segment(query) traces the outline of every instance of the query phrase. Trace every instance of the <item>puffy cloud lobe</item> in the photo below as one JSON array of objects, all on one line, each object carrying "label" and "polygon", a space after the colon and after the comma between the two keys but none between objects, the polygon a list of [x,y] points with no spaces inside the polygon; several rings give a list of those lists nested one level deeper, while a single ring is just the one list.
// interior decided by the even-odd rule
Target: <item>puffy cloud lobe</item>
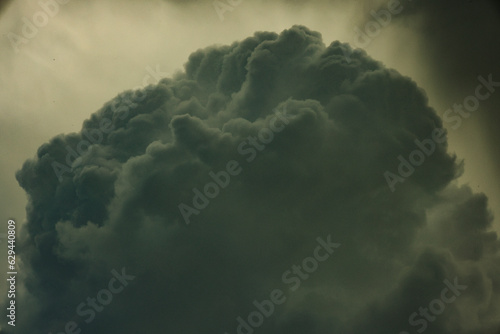
[{"label": "puffy cloud lobe", "polygon": [[[498,78],[498,59],[500,55],[500,45],[496,42],[500,37],[499,2],[494,0],[457,2],[448,0],[422,0],[420,1],[401,1],[402,9],[400,14],[391,16],[394,22],[404,23],[404,27],[411,27],[411,31],[416,33],[426,41],[424,47],[418,48],[427,66],[433,74],[432,79],[438,88],[440,95],[455,103],[461,98],[470,95],[470,89],[480,73],[491,73]],[[487,101],[482,101],[480,108],[484,111],[475,116],[483,126],[485,134],[493,144],[499,141],[498,131],[489,124],[499,124],[498,113],[487,111],[496,109],[500,101],[500,97],[496,94],[492,94]],[[490,150],[496,165],[500,163],[500,157],[492,146]],[[373,20],[369,10],[365,10],[366,16],[359,25],[363,26],[368,21]],[[377,3],[378,10],[387,8],[388,0]]]},{"label": "puffy cloud lobe", "polygon": [[[443,124],[414,82],[368,57],[363,51],[353,53],[351,62],[346,62],[342,48],[350,47],[337,42],[325,47],[319,34],[299,25],[278,34],[263,32],[229,46],[211,47],[192,53],[181,74],[138,92],[124,92],[85,121],[81,133],[58,136],[40,147],[35,158],[26,162],[16,177],[29,196],[28,219],[20,247],[26,295],[18,299],[19,305],[31,304],[30,312],[19,312],[18,331],[34,333],[60,332],[68,320],[76,321],[82,329],[95,333],[178,332],[236,333],[237,318],[252,312],[252,301],[265,299],[274,288],[282,289],[288,298],[259,330],[263,333],[307,332],[316,333],[400,332],[408,327],[408,315],[439,295],[443,279],[461,278],[469,287],[466,294],[429,326],[428,333],[492,333],[500,324],[492,315],[498,310],[499,280],[498,241],[491,229],[486,198],[465,188],[458,189],[451,185],[460,170],[455,158],[447,153],[446,144],[439,144],[434,154],[393,194],[382,177],[385,170],[397,168],[397,156],[415,150],[414,140],[427,138]],[[211,180],[208,173],[223,170],[229,160],[237,160],[243,171],[186,226],[178,209],[180,203],[192,204],[193,191]],[[280,279],[283,272],[309,255],[317,237],[330,235],[343,246],[294,292]],[[138,278],[89,324],[75,313],[76,306],[108,284],[110,270],[124,268]],[[67,146],[75,147],[91,129],[96,129],[104,118],[112,121],[112,131],[103,134],[103,141],[89,147],[60,183],[51,166],[54,161],[64,162]],[[250,162],[238,150],[238,145],[268,126],[276,110],[285,110],[291,117],[283,130]]]}]

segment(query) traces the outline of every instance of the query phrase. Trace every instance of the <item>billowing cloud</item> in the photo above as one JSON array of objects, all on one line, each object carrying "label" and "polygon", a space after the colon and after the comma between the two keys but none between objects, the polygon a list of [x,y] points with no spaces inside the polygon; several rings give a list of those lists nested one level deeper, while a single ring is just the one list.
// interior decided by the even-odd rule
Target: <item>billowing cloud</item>
[{"label": "billowing cloud", "polygon": [[[102,333],[238,333],[284,333],[383,333],[424,330],[428,333],[496,333],[500,328],[500,266],[497,235],[490,230],[492,219],[485,196],[454,184],[463,166],[447,152],[447,142],[434,143],[433,153],[392,191],[384,175],[388,170],[397,173],[400,155],[406,157],[437,130],[442,130],[442,122],[417,84],[358,50],[345,60],[346,44],[324,45],[320,34],[299,25],[278,34],[263,32],[231,45],[203,48],[191,54],[183,72],[140,90],[123,92],[84,122],[81,132],[58,136],[40,147],[34,160],[27,160],[16,177],[29,196],[27,223],[20,236],[21,283],[15,331],[22,333],[60,333],[76,324],[83,332]],[[114,290],[118,281],[124,285],[108,304],[91,308],[88,297],[103,301],[103,289]],[[281,301],[262,311],[262,325],[253,330],[250,319],[264,300]],[[446,308],[433,318],[425,318],[419,308],[440,305]],[[2,332],[11,333],[6,318],[2,320]]]},{"label": "billowing cloud", "polygon": [[[500,55],[500,19],[499,2],[494,0],[460,1],[441,0],[435,1],[431,0],[411,1],[402,0],[399,14],[390,16],[391,28],[397,29],[399,34],[405,34],[409,45],[413,45],[414,52],[420,54],[420,62],[425,64],[425,69],[427,73],[426,86],[437,94],[442,103],[440,115],[456,104],[462,104],[463,99],[471,94],[479,75],[491,74],[497,86],[500,78],[498,63]],[[453,146],[462,151],[476,152],[478,146],[487,153],[481,158],[467,154],[468,173],[478,175],[484,171],[483,166],[491,163],[495,171],[500,165],[500,157],[496,144],[500,139],[497,129],[500,119],[497,110],[500,103],[500,94],[492,94],[486,101],[482,102],[478,112],[468,120],[467,130],[461,129],[461,141]],[[485,181],[481,181],[481,188],[491,196],[493,209],[497,210],[499,185],[494,173],[486,172]],[[368,21],[376,22],[372,13],[386,10],[390,1],[381,1],[376,9],[366,10],[364,20],[358,25],[364,29]],[[379,31],[380,35],[384,34],[384,28]],[[383,13],[379,20],[385,20]]]}]

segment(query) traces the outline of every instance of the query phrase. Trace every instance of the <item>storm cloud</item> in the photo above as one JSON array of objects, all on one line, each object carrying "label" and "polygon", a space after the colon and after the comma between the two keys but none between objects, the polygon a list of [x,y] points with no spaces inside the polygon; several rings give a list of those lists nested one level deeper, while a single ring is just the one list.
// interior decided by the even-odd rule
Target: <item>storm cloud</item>
[{"label": "storm cloud", "polygon": [[[121,93],[86,120],[80,132],[57,136],[39,148],[35,159],[27,160],[15,177],[28,195],[27,222],[18,240],[23,291],[16,301],[20,308],[15,331],[22,333],[61,333],[68,322],[73,320],[86,333],[237,333],[238,317],[245,319],[255,308],[252,302],[268,299],[273,289],[282,289],[287,299],[256,331],[262,333],[415,333],[424,325],[410,325],[409,317],[438,297],[447,282],[457,281],[468,288],[434,320],[427,320],[426,333],[496,334],[500,328],[500,264],[497,235],[491,231],[492,218],[485,195],[455,184],[464,166],[448,150],[446,142],[437,144],[434,153],[392,192],[383,173],[398,170],[398,155],[406,155],[417,148],[414,141],[429,138],[435,129],[444,129],[441,119],[429,104],[425,93],[415,82],[356,49],[346,61],[345,50],[352,47],[337,41],[326,47],[319,33],[299,25],[279,33],[262,32],[230,45],[206,47],[191,54],[183,71],[146,88]],[[237,161],[242,171],[186,225],[178,205],[182,203],[192,205],[194,192],[213,180],[209,174],[225,170],[229,161]],[[319,238],[328,238],[342,245],[293,291],[281,275],[310,255]],[[136,278],[89,322],[76,312],[78,305],[99,292],[122,267]],[[267,128],[278,110],[289,116],[283,127],[264,148],[252,145],[258,155],[250,162],[238,147]],[[70,170],[60,174],[54,166],[65,163],[69,152],[97,132],[103,137],[71,160]],[[2,333],[12,333],[6,324],[2,319]]]}]

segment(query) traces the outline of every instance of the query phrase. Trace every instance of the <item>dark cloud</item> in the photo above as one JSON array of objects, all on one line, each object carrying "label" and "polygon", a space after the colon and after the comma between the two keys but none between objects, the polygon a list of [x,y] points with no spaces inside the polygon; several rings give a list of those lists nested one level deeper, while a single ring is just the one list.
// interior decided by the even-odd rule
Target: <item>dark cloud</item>
[{"label": "dark cloud", "polygon": [[[497,62],[500,56],[500,3],[496,0],[465,0],[461,1],[443,0],[436,1],[432,0],[406,1],[401,1],[404,8],[402,13],[393,17],[394,21],[399,21],[424,38],[425,43],[421,49],[426,66],[434,73],[433,79],[441,95],[449,102],[450,107],[455,103],[462,103],[462,99],[471,94],[476,85],[478,76],[492,74],[495,82],[500,82],[500,69]],[[480,120],[481,128],[491,144],[490,152],[495,162],[495,166],[500,167],[500,156],[496,148],[500,138],[497,126],[500,122],[500,117],[497,111],[500,101],[500,94],[493,94],[489,99],[481,103],[481,111],[476,117]]]},{"label": "dark cloud", "polygon": [[[452,185],[462,167],[447,151],[446,143],[436,145],[436,151],[393,193],[387,185],[383,172],[398,169],[398,155],[407,155],[415,149],[414,139],[426,139],[443,123],[428,103],[424,92],[412,80],[386,68],[362,51],[353,53],[348,63],[343,54],[348,45],[337,42],[325,47],[320,34],[298,25],[279,34],[263,32],[231,45],[200,49],[190,56],[184,72],[141,90],[124,92],[90,117],[79,133],[58,136],[40,147],[35,159],[26,161],[16,177],[29,196],[26,227],[20,237],[20,254],[25,292],[18,297],[17,333],[60,333],[68,321],[76,321],[84,331],[95,333],[179,332],[186,333],[236,333],[238,316],[245,318],[255,309],[251,302],[267,299],[273,289],[283,289],[287,299],[258,330],[262,333],[396,333],[409,329],[408,316],[440,295],[445,279],[467,285],[467,290],[427,329],[427,333],[495,333],[499,328],[500,284],[497,236],[492,231],[486,196]],[[200,189],[234,159],[243,170],[186,225],[177,205],[192,205],[194,188]],[[88,325],[74,309],[109,283],[112,268],[137,277]],[[342,246],[293,292],[282,280],[282,273],[312,254],[318,238],[328,238]],[[279,110],[290,116],[268,144],[254,147],[255,157],[250,163],[251,149],[240,155],[240,146],[269,127]],[[59,179],[54,170],[54,161],[64,165],[69,148],[74,150],[91,135],[95,142]],[[10,333],[3,318],[4,333]]]}]

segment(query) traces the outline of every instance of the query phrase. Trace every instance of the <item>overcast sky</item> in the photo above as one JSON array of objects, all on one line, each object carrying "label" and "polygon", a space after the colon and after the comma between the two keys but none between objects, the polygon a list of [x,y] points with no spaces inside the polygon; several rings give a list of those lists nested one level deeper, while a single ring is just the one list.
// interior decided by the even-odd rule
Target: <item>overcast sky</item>
[{"label": "overcast sky", "polygon": [[[0,137],[1,157],[0,170],[2,234],[7,232],[7,219],[18,222],[16,328],[1,320],[0,333],[60,333],[72,321],[85,333],[138,332],[237,333],[238,323],[256,309],[252,301],[269,299],[272,289],[282,289],[285,299],[255,332],[268,333],[433,333],[500,334],[500,263],[496,233],[500,228],[499,125],[500,85],[500,10],[494,1],[403,0],[396,6],[393,1],[160,1],[69,1],[65,3],[26,1],[0,1]],[[92,321],[75,311],[80,304],[101,291],[122,268],[135,277]],[[305,279],[293,273],[302,285],[294,291],[281,275],[294,265],[301,265],[327,237],[340,246]],[[418,326],[408,320],[421,307],[428,307],[454,279],[468,288],[431,321],[420,313]],[[202,208],[193,200],[218,171],[235,172],[214,198],[201,195],[209,204]],[[66,162],[69,148],[76,151],[92,132],[97,143]],[[417,166],[410,162],[416,155],[424,160]],[[2,292],[2,308],[10,302]],[[289,115],[276,118],[276,110]]]}]

